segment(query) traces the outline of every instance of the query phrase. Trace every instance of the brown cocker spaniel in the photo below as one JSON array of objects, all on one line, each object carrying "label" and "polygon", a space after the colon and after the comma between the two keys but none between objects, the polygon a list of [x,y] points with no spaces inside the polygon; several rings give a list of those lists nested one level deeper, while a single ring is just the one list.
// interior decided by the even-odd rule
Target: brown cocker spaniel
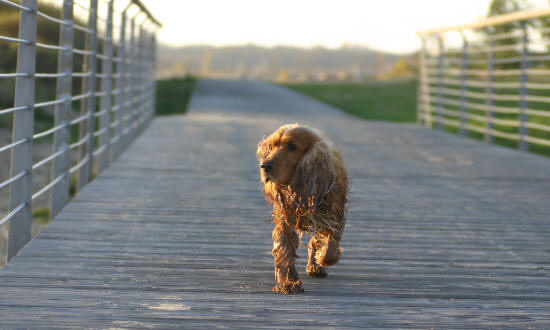
[{"label": "brown cocker spaniel", "polygon": [[323,277],[327,275],[326,267],[337,263],[343,251],[339,246],[346,220],[346,208],[348,189],[348,178],[341,153],[332,149],[329,143],[318,130],[297,124],[288,124],[281,127],[259,143],[257,151],[264,194],[268,202],[273,205],[273,219],[275,226],[272,236],[273,240],[273,252],[277,285],[273,288],[273,292],[286,294],[304,292],[295,267],[296,252],[300,241],[297,233],[309,233],[312,237],[308,245],[308,262],[306,268],[308,274],[315,277]]}]

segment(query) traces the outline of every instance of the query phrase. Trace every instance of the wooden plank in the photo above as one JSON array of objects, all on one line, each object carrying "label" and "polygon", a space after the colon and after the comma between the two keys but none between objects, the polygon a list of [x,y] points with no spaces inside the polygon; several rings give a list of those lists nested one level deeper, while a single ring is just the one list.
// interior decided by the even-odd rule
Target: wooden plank
[{"label": "wooden plank", "polygon": [[[188,116],[157,117],[125,153],[69,203],[47,228],[0,272],[0,323],[5,327],[169,327],[318,328],[322,327],[413,328],[550,328],[550,267],[547,243],[550,237],[549,159],[495,146],[414,125],[360,121],[330,107],[277,86],[261,82],[198,81]],[[347,226],[343,238],[344,255],[340,263],[330,269],[327,279],[308,278],[304,272],[306,249],[299,249],[298,269],[306,291],[303,295],[285,296],[272,294],[273,279],[270,210],[261,194],[254,151],[260,138],[286,122],[302,122],[322,129],[342,149],[353,185]]]}]

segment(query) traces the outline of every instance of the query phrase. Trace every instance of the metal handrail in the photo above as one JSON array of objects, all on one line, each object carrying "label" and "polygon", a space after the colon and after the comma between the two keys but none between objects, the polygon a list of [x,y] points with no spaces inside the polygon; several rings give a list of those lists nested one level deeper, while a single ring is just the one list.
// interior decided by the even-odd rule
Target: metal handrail
[{"label": "metal handrail", "polygon": [[3,78],[12,78],[23,77],[27,77],[30,75],[27,73],[0,73],[0,79]]},{"label": "metal handrail", "polygon": [[0,189],[5,187],[21,178],[27,174],[29,172],[25,171],[23,171],[18,174],[0,183]]},{"label": "metal handrail", "polygon": [[63,129],[69,125],[70,124],[66,122],[61,124],[47,130],[33,135],[33,140],[35,140],[50,135]]},{"label": "metal handrail", "polygon": [[2,226],[9,221],[24,208],[29,205],[25,202],[23,202],[14,208],[5,216],[1,219],[0,220],[0,226]]},{"label": "metal handrail", "polygon": [[53,22],[63,25],[69,25],[72,23],[69,21],[64,21],[60,19],[50,16],[40,11],[36,11],[37,15],[50,21]]},{"label": "metal handrail", "polygon": [[503,24],[541,17],[550,16],[550,9],[530,9],[491,17],[473,23],[458,25],[435,29],[429,29],[416,33],[420,36],[439,34],[454,31],[479,29]]},{"label": "metal handrail", "polygon": [[0,0],[0,4],[3,4],[20,10],[25,12],[29,12],[29,13],[33,11],[33,9],[18,4],[8,0]]},{"label": "metal handrail", "polygon": [[4,36],[0,36],[0,41],[4,41],[13,42],[19,43],[30,44],[30,41],[28,40],[23,39],[15,38]]},{"label": "metal handrail", "polygon": [[[528,24],[529,20],[550,18],[550,9],[532,9],[488,18],[474,23],[429,30],[418,32],[422,42],[419,60],[420,81],[418,91],[418,121],[425,126],[443,129],[448,125],[459,129],[459,134],[467,136],[468,131],[481,133],[487,143],[494,143],[496,137],[517,142],[517,146],[520,150],[527,151],[534,147],[541,148],[550,146],[550,97],[542,95],[540,91],[550,90],[550,41],[541,39],[541,34],[550,30],[542,24]],[[495,33],[500,25],[512,23],[513,30],[501,33]],[[470,119],[485,125],[483,126],[469,124]],[[448,38],[452,34],[460,38]],[[458,121],[446,117],[458,118]],[[539,46],[546,47],[543,51]]]},{"label": "metal handrail", "polygon": [[7,114],[23,110],[29,109],[31,107],[27,106],[17,106],[19,107],[14,107],[6,109],[0,110],[0,115]]},{"label": "metal handrail", "polygon": [[143,11],[146,14],[151,21],[159,27],[162,27],[162,24],[152,16],[152,15],[142,3],[138,0],[132,0],[132,3],[138,6],[142,12]]},{"label": "metal handrail", "polygon": [[[121,0],[108,0],[106,6],[98,6],[98,0],[84,0],[90,3],[87,7],[72,0],[63,0],[61,17],[54,17],[38,10],[38,0],[21,0],[20,4],[9,0],[0,0],[0,6],[7,6],[18,9],[20,13],[19,35],[15,37],[0,36],[0,41],[18,44],[17,67],[12,72],[0,73],[0,79],[16,79],[15,101],[12,107],[0,109],[0,115],[13,115],[13,139],[11,143],[0,147],[0,153],[12,151],[11,173],[18,173],[0,183],[0,189],[10,188],[10,208],[7,215],[0,214],[0,226],[9,222],[7,261],[11,259],[27,242],[31,236],[32,208],[37,199],[49,196],[51,218],[55,216],[69,201],[69,178],[77,178],[77,192],[93,178],[93,174],[101,171],[109,165],[147,125],[154,113],[156,42],[156,29],[143,24],[136,25],[135,16],[128,18],[127,8],[134,6],[158,27],[162,26],[139,0],[131,0],[123,12],[114,11],[114,4]],[[58,44],[37,41],[37,17],[59,24],[60,36]],[[36,72],[36,49],[47,49],[58,53],[58,66],[55,72]],[[51,101],[36,102],[34,87],[36,79],[57,79],[56,97]],[[39,132],[34,131],[34,112],[50,106],[55,109],[54,126]],[[34,140],[53,136],[54,143],[52,153],[33,164],[32,157],[32,145]],[[32,172],[44,169],[49,163],[52,168],[50,180],[32,195]],[[74,6],[86,9],[89,18],[84,25],[74,19]],[[74,47],[74,31],[85,31],[86,45],[78,49]],[[82,86],[78,94],[73,93],[71,77],[81,78]],[[75,54],[84,59],[81,72],[73,71]],[[75,116],[72,106],[75,101],[81,102],[81,113]],[[71,141],[71,130],[78,129],[79,136],[77,141]],[[114,20],[118,14],[120,18],[116,28],[118,38],[114,36]],[[106,29],[98,29],[98,21],[105,25]]]},{"label": "metal handrail", "polygon": [[30,140],[26,138],[24,138],[17,141],[11,143],[2,147],[0,147],[0,153],[5,151],[10,150],[24,143],[26,143]]},{"label": "metal handrail", "polygon": [[58,157],[62,155],[67,152],[67,149],[66,148],[58,151],[36,163],[32,166],[32,170],[35,170],[41,167],[57,157]]},{"label": "metal handrail", "polygon": [[89,140],[89,136],[87,134],[85,137],[79,140],[74,143],[70,144],[69,147],[70,149],[74,149],[79,147],[81,146]]},{"label": "metal handrail", "polygon": [[65,173],[63,173],[55,179],[48,184],[42,188],[37,192],[31,196],[31,200],[35,200],[46,192],[51,189],[57,184],[65,177],[68,175]]}]

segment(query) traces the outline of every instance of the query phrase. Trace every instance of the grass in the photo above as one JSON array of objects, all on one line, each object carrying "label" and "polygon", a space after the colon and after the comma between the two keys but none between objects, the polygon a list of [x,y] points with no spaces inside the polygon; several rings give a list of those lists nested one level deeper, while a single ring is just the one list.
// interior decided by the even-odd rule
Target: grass
[{"label": "grass", "polygon": [[38,223],[42,225],[48,225],[50,222],[50,209],[47,207],[43,208],[42,208],[35,210],[33,210],[32,215],[33,221]]},{"label": "grass", "polygon": [[[380,120],[396,122],[415,122],[417,105],[417,80],[395,80],[393,81],[372,81],[361,83],[314,83],[284,84],[282,85],[323,102],[329,104],[358,117],[369,120]],[[529,143],[529,151],[546,156],[550,156],[550,147]],[[518,148],[518,142],[495,136],[494,140],[495,144],[512,148]],[[529,135],[550,141],[550,132],[541,131],[533,128],[529,130]],[[550,118],[539,116],[531,115],[528,122],[550,126]],[[518,134],[518,128],[494,124],[496,129],[505,133]],[[445,108],[455,112],[456,116],[443,115],[445,119],[458,121],[459,106],[445,105]],[[519,115],[511,114],[495,113],[494,118],[501,119],[519,121]],[[437,100],[435,95],[432,99],[432,126],[436,128],[437,110]],[[529,107],[537,110],[550,111],[550,104],[530,102]],[[495,106],[505,106],[519,109],[519,102],[503,101],[495,101]],[[545,90],[529,90],[530,95],[550,97],[550,93]],[[467,136],[479,140],[484,140],[484,135],[473,131],[467,131]],[[519,94],[519,90],[495,90],[495,94]],[[458,128],[450,125],[444,125],[444,130],[458,134]],[[487,114],[483,111],[470,109],[469,113],[483,117]],[[469,125],[484,127],[484,125],[472,119],[466,119]],[[486,100],[468,99],[468,102],[484,105]],[[471,92],[484,93],[485,89],[475,88],[467,88]],[[447,95],[446,97],[455,101],[459,101],[459,97]]]},{"label": "grass", "polygon": [[166,115],[183,114],[187,111],[195,84],[196,78],[189,76],[182,78],[176,78],[161,80],[157,81],[156,98],[156,105],[155,114],[161,116]]},{"label": "grass", "polygon": [[417,80],[411,79],[406,80],[376,81],[372,81],[357,83],[302,83],[282,84],[286,87],[328,104],[332,105],[344,111],[361,118],[369,120],[377,120],[397,122],[416,122],[417,94]]}]

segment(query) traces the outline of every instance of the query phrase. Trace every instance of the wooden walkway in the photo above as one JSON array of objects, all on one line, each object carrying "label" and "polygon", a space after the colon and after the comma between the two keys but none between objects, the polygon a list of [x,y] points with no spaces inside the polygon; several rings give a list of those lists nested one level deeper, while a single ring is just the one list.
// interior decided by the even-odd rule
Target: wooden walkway
[{"label": "wooden walkway", "polygon": [[[257,82],[200,81],[188,116],[158,118],[113,165],[82,191],[41,234],[31,241],[0,273],[0,328],[73,327],[112,328],[123,327],[174,327],[321,328],[326,327],[471,328],[550,328],[550,159],[488,145],[446,133],[422,129],[417,126],[362,121],[277,86]],[[260,192],[255,152],[258,139],[286,122],[299,122],[323,129],[343,151],[353,182],[348,223],[343,240],[344,256],[325,279],[310,278],[304,273],[306,249],[300,250],[299,269],[306,292],[300,295],[284,296],[270,293],[274,284],[270,234],[269,209]]]}]

